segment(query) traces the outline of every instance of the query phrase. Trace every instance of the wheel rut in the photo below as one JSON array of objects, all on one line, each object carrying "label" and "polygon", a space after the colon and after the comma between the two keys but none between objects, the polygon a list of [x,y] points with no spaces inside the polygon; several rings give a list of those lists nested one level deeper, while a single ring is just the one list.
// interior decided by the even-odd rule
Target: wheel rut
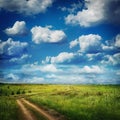
[{"label": "wheel rut", "polygon": [[[33,109],[35,111],[41,116],[41,115],[47,120],[65,120],[64,117],[65,116],[60,115],[56,116],[58,115],[53,115],[49,113],[39,106],[36,105],[32,103],[24,98],[21,98],[17,100],[17,104],[18,104],[20,108],[22,113],[23,113],[24,116],[22,116],[26,119],[24,120],[36,120],[36,118],[33,113],[32,115],[29,109],[28,109],[29,107]],[[27,105],[28,107],[28,108],[26,107]]]}]

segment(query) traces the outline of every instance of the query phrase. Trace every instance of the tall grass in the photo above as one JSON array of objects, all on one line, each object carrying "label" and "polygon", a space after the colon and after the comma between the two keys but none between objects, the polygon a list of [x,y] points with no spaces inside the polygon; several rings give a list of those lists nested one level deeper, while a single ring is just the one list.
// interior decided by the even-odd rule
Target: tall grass
[{"label": "tall grass", "polygon": [[0,97],[0,120],[18,120],[18,107],[16,103],[15,99],[8,97],[4,97],[6,96],[2,97],[4,96]]},{"label": "tall grass", "polygon": [[57,111],[64,115],[69,119],[67,120],[119,120],[120,118],[120,85],[116,86],[108,85],[105,86],[101,85],[0,85],[0,120],[17,120],[18,112],[18,107],[16,104],[16,97],[20,96],[25,97],[32,102],[41,106],[56,110]]},{"label": "tall grass", "polygon": [[68,117],[69,120],[119,120],[120,118],[120,87],[118,86],[56,86],[58,87],[52,86],[48,86],[49,92],[47,92],[44,94],[32,96],[31,95],[28,99],[35,103],[39,105],[47,106],[48,108],[52,108],[58,111]]}]

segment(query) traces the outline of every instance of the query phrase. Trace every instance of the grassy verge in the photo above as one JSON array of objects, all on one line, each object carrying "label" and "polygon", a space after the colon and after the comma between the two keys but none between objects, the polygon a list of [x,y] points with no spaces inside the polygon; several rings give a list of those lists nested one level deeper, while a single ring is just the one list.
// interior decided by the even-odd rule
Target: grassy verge
[{"label": "grassy verge", "polygon": [[15,99],[9,97],[5,97],[4,95],[4,97],[0,97],[0,120],[18,120],[18,107],[16,102]]}]

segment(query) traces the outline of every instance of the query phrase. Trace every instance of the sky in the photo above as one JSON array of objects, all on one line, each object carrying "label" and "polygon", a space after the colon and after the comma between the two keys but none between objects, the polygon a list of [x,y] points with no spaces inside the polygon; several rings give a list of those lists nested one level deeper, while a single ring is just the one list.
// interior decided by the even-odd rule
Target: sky
[{"label": "sky", "polygon": [[46,84],[50,83],[57,84],[120,84],[120,0],[0,0],[0,82],[7,83],[42,83]]}]

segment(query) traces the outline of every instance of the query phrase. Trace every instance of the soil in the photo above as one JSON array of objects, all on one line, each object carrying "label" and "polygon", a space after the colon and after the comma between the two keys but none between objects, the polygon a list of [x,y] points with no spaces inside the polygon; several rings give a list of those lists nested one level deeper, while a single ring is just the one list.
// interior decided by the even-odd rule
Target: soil
[{"label": "soil", "polygon": [[41,107],[34,104],[23,98],[21,98],[17,100],[17,102],[20,108],[22,113],[23,113],[23,118],[24,116],[25,120],[36,120],[35,116],[26,108],[24,104],[25,104],[30,107],[41,115],[45,118],[47,119],[45,120],[65,120],[65,117],[62,115],[53,110],[53,111],[49,109],[50,110],[46,110]]}]

